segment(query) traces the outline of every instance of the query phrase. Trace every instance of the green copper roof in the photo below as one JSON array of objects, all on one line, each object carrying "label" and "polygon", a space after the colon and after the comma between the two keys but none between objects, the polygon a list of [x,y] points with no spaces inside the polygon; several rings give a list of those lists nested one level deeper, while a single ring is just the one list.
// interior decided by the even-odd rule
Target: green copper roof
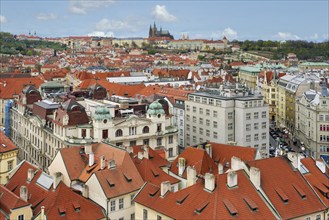
[{"label": "green copper roof", "polygon": [[156,101],[155,101],[149,105],[149,107],[147,111],[147,114],[154,115],[161,114],[165,114],[165,112],[162,106],[158,101],[157,99]]},{"label": "green copper roof", "polygon": [[95,111],[94,118],[96,120],[112,119],[112,116],[111,118],[110,112],[108,108],[104,106],[98,106]]}]

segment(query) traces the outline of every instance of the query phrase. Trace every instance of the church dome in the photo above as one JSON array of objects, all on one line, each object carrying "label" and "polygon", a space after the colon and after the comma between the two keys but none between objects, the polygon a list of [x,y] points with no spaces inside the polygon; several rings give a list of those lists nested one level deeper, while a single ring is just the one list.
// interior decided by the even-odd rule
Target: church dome
[{"label": "church dome", "polygon": [[110,112],[108,108],[104,106],[98,106],[95,111],[94,118],[95,120],[99,120],[110,119],[112,118],[110,114]]},{"label": "church dome", "polygon": [[164,114],[165,114],[165,112],[162,106],[158,101],[157,99],[156,101],[155,101],[149,105],[149,107],[147,111],[147,114],[151,115]]}]

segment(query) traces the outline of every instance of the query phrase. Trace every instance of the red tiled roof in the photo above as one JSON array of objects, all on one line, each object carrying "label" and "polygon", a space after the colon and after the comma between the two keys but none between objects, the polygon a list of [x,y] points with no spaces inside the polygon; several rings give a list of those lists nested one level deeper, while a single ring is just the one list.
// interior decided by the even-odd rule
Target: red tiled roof
[{"label": "red tiled roof", "polygon": [[[11,178],[7,184],[6,187],[11,191],[17,195],[20,195],[20,186],[26,186],[28,191],[28,201],[32,206],[33,211],[33,215],[36,216],[40,213],[42,205],[45,207],[45,213],[48,219],[58,219],[62,217],[59,213],[58,210],[59,207],[64,207],[66,211],[65,214],[65,219],[78,219],[82,218],[89,219],[101,219],[105,217],[100,207],[92,202],[75,193],[62,182],[57,186],[56,190],[53,190],[52,185],[49,190],[44,188],[37,183],[37,181],[42,173],[43,172],[31,164],[27,162],[23,162],[15,173]],[[34,169],[34,177],[31,182],[27,182],[27,177],[28,169]],[[80,209],[77,213],[73,208],[73,203],[80,203]],[[94,210],[91,213],[90,210]]]},{"label": "red tiled roof", "polygon": [[227,162],[231,163],[231,158],[234,156],[240,158],[243,162],[252,161],[256,159],[257,152],[257,148],[252,148],[237,146],[222,144],[211,142],[208,143],[212,145],[212,158],[215,162],[220,163],[224,166],[225,166]]},{"label": "red tiled roof", "polygon": [[[12,210],[27,206],[29,206],[29,203],[28,203],[23,200],[18,196],[12,192],[2,185],[0,185],[0,210],[2,210],[8,215],[12,212]],[[1,211],[0,212],[1,214]]]},{"label": "red tiled roof", "polygon": [[0,153],[4,153],[7,152],[14,150],[18,150],[17,146],[2,132],[4,131],[0,131]]},{"label": "red tiled roof", "polygon": [[[95,159],[95,164],[90,168],[88,164],[88,156],[84,154],[80,155],[80,148],[77,147],[65,149],[65,148],[59,150],[70,178],[71,180],[79,179],[80,181],[85,182],[94,174],[95,174],[100,183],[105,194],[109,198],[116,197],[139,189],[144,184],[143,180],[133,162],[129,154],[124,150],[109,146],[104,143],[100,143],[93,146],[93,150]],[[100,157],[104,155],[106,162],[106,166],[102,171],[100,168]],[[113,159],[115,160],[116,169],[109,169],[107,165],[108,161]],[[114,187],[110,186],[108,182],[113,183]],[[128,176],[133,181],[127,181]]]},{"label": "red tiled roof", "polygon": [[131,154],[131,156],[135,165],[144,181],[145,182],[149,182],[159,186],[161,185],[161,182],[168,181],[172,184],[178,183],[180,180],[174,177],[173,177],[166,173],[160,168],[169,164],[170,163],[159,155],[153,149],[149,147],[148,149],[149,159],[145,158],[139,159],[136,155],[139,151],[143,151],[145,150],[141,150],[140,146],[135,146],[133,147],[134,151],[135,152]]},{"label": "red tiled roof", "polygon": [[[103,212],[101,207],[85,198],[74,192],[62,182],[57,186],[56,191],[50,190],[46,198],[38,207],[45,206],[45,214],[47,217],[47,219],[60,219],[62,218],[75,220],[76,219],[104,219],[105,215]],[[62,212],[65,211],[65,216],[61,216],[58,209],[62,209]]]},{"label": "red tiled roof", "polygon": [[[309,173],[305,173],[304,176],[313,188],[317,194],[326,205],[328,208],[329,206],[329,180],[327,176],[323,173],[320,170],[316,165],[316,161],[315,161],[310,157],[308,157],[301,160],[301,163],[308,169]],[[324,195],[327,194],[327,197]]]},{"label": "red tiled roof", "polygon": [[34,78],[30,77],[32,78],[0,78],[0,98],[3,99],[9,99],[13,98],[13,95],[16,94],[20,94],[22,90],[26,85],[30,84],[35,85],[36,88],[40,88],[39,87],[44,81],[39,78]]},{"label": "red tiled roof", "polygon": [[[187,147],[172,163],[171,168],[170,166],[170,171],[178,175],[178,161],[180,157],[184,158],[186,163],[185,167],[191,166],[195,168],[196,169],[196,173],[199,174],[204,175],[204,174],[209,172],[215,174],[219,173],[218,172],[218,167],[206,152],[204,149],[195,148],[189,147]],[[182,176],[183,176],[185,179],[187,175],[186,168]]]},{"label": "red tiled roof", "polygon": [[[275,158],[262,159],[246,163],[250,166],[256,167],[260,169],[261,177],[261,187],[266,195],[279,213],[282,219],[290,219],[299,217],[318,212],[324,211],[326,208],[321,202],[298,170],[296,171],[292,170],[290,163],[285,157],[273,157]],[[305,198],[302,198],[301,194],[305,194]]]},{"label": "red tiled roof", "polygon": [[[200,181],[191,186],[176,192],[168,192],[164,198],[160,197],[160,187],[154,185],[149,183],[145,186],[135,199],[135,202],[140,204],[174,219],[275,219],[275,217],[255,189],[244,172],[243,170],[237,171],[238,187],[229,188],[227,185],[227,174],[223,174],[215,176],[215,188],[213,192],[209,192],[204,189],[204,181]],[[230,210],[234,210],[237,215],[231,215]]]}]

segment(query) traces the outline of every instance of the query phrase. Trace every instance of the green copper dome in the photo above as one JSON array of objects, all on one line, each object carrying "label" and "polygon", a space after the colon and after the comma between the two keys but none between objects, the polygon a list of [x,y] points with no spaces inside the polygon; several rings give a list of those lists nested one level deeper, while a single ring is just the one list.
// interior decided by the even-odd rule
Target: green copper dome
[{"label": "green copper dome", "polygon": [[110,114],[110,112],[108,108],[104,106],[98,106],[95,111],[94,118],[95,120],[99,120],[100,121],[106,119],[110,120],[112,118]]},{"label": "green copper dome", "polygon": [[149,107],[147,111],[147,114],[152,115],[165,114],[165,112],[162,106],[158,101],[157,99],[156,101],[155,101],[149,105]]}]

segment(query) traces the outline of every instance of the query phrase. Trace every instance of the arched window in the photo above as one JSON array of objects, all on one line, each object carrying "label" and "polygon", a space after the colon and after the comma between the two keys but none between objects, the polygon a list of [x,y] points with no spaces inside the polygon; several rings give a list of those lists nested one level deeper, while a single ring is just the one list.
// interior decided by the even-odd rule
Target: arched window
[{"label": "arched window", "polygon": [[149,127],[147,126],[146,125],[143,129],[143,133],[149,133]]},{"label": "arched window", "polygon": [[116,130],[115,136],[118,137],[124,136],[123,135],[123,131],[121,129],[117,129],[119,130]]}]

